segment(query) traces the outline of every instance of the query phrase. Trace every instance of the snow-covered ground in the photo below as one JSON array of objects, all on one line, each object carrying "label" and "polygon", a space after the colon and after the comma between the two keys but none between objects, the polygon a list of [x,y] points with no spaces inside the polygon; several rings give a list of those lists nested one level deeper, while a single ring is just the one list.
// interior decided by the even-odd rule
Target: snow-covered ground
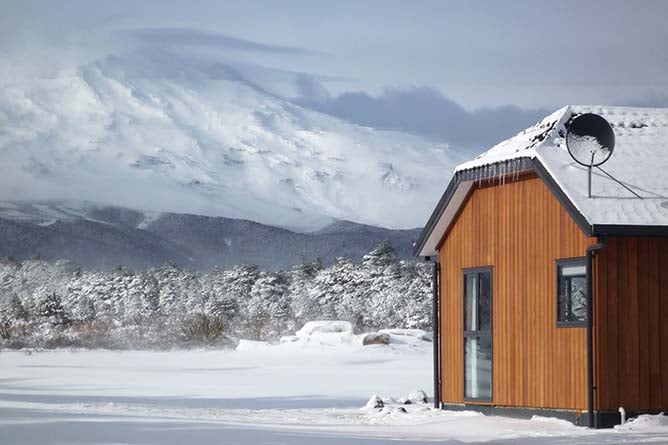
[{"label": "snow-covered ground", "polygon": [[533,444],[620,443],[668,443],[668,422],[665,417],[648,417],[615,430],[591,431],[554,419],[521,420],[486,416],[477,413],[437,411],[424,404],[405,405],[405,414],[395,404],[380,410],[362,409],[371,394],[399,399],[417,388],[431,389],[431,343],[413,337],[393,335],[390,345],[361,346],[359,338],[343,332],[338,339],[331,333],[319,339],[302,336],[275,346],[243,341],[237,351],[118,352],[104,351],[63,351],[32,353],[2,351],[0,355],[0,440],[1,444],[268,444],[385,444],[391,439],[406,444],[435,442],[450,444],[480,442]]}]

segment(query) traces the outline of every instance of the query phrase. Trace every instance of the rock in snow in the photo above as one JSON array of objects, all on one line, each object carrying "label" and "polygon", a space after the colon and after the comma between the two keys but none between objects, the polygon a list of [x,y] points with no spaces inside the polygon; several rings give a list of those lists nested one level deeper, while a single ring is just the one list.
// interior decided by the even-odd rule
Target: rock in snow
[{"label": "rock in snow", "polygon": [[395,336],[401,336],[414,337],[426,341],[432,341],[431,335],[425,331],[421,329],[411,329],[395,328],[390,329],[382,329],[378,331],[379,333],[392,335]]},{"label": "rock in snow", "polygon": [[282,336],[279,340],[280,343],[290,343],[295,342],[299,340],[299,337],[298,337],[294,335],[289,335],[291,336]]},{"label": "rock in snow", "polygon": [[294,334],[298,337],[302,338],[312,336],[315,334],[329,334],[333,333],[344,334],[352,334],[353,332],[352,324],[347,321],[309,321],[299,330]]},{"label": "rock in snow", "polygon": [[407,411],[404,407],[400,406],[386,406],[382,408],[381,413],[386,415],[391,414],[402,413],[407,413]]},{"label": "rock in snow", "polygon": [[408,395],[408,400],[409,400],[413,403],[427,403],[428,399],[426,393],[422,390],[415,390]]},{"label": "rock in snow", "polygon": [[380,409],[384,408],[385,405],[382,399],[377,395],[372,395],[371,397],[365,406],[365,409]]},{"label": "rock in snow", "polygon": [[386,345],[390,343],[390,335],[383,333],[368,333],[363,336],[362,340],[362,344],[366,346],[367,345]]}]

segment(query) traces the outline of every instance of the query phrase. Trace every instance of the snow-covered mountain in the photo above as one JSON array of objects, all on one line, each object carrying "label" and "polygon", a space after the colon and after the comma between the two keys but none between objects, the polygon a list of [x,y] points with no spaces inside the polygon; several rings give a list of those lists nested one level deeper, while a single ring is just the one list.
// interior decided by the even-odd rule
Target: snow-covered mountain
[{"label": "snow-covered mountain", "polygon": [[0,199],[13,201],[36,200],[82,200],[154,211],[242,218],[266,224],[305,231],[320,229],[338,219],[391,228],[410,228],[422,225],[449,178],[454,165],[462,160],[446,146],[397,132],[380,131],[355,125],[303,108],[260,87],[232,65],[194,56],[178,55],[153,47],[99,58],[48,75],[6,70],[0,81]]}]

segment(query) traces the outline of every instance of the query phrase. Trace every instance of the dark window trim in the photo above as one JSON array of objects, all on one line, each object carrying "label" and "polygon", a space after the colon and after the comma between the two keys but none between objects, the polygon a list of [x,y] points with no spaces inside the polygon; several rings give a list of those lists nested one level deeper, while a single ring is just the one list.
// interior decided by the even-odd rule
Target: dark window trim
[{"label": "dark window trim", "polygon": [[[494,316],[493,307],[494,291],[493,270],[493,266],[484,266],[484,267],[462,268],[462,322],[462,347],[462,359],[463,395],[464,402],[481,403],[492,403],[494,394],[493,382],[494,368],[493,323]],[[475,337],[482,337],[479,335],[467,334],[466,328],[466,278],[467,274],[481,273],[482,272],[488,272],[490,275],[490,326],[489,331],[490,341],[490,345],[492,352],[492,360],[490,372],[490,397],[482,397],[474,398],[466,396],[466,379],[465,342],[466,338]]]},{"label": "dark window trim", "polygon": [[587,320],[575,321],[559,321],[559,275],[560,267],[571,265],[585,265],[585,275],[586,273],[586,257],[572,257],[570,258],[557,259],[555,262],[555,279],[556,283],[555,290],[556,323],[557,328],[572,328],[587,327]]}]

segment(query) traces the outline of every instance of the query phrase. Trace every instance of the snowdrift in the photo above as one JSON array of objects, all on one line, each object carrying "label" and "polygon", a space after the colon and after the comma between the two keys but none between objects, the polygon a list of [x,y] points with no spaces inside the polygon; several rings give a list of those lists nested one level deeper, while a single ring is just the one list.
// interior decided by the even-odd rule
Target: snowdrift
[{"label": "snowdrift", "polygon": [[[352,324],[348,321],[334,320],[322,320],[318,321],[309,321],[293,335],[281,337],[278,343],[252,341],[248,340],[241,340],[237,350],[244,351],[272,348],[295,349],[330,350],[338,348],[349,349],[356,349],[394,347],[419,348],[425,347],[430,338],[425,331],[418,329],[383,329],[376,332],[355,334]],[[371,335],[381,335],[389,337],[389,342],[364,345],[363,339]]]}]

